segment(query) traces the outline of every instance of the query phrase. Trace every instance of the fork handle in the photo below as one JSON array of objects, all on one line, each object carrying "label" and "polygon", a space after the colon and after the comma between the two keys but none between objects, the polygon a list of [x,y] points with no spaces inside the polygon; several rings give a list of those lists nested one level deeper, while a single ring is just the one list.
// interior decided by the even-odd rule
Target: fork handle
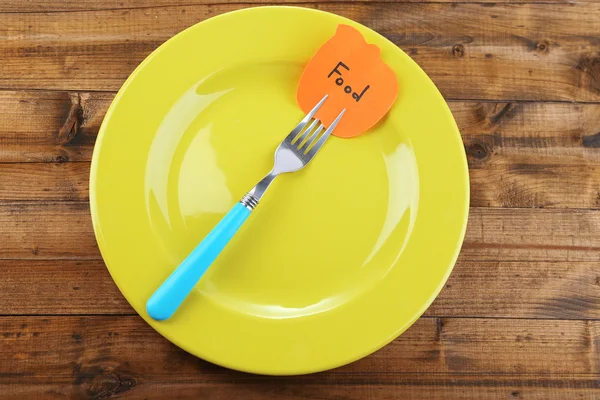
[{"label": "fork handle", "polygon": [[146,309],[151,318],[157,320],[164,320],[171,317],[224,248],[248,217],[256,204],[248,204],[247,195],[242,201],[238,202],[187,257],[151,296],[147,302]]}]

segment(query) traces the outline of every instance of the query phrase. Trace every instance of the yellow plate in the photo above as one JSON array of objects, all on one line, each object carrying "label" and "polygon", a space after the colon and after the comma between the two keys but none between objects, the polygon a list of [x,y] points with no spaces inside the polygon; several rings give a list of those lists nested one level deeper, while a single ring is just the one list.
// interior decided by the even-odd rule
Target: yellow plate
[{"label": "yellow plate", "polygon": [[[262,374],[299,374],[329,369],[358,359],[387,344],[411,325],[430,305],[451,272],[462,242],[468,215],[468,172],[462,141],[449,109],[432,82],[408,56],[385,38],[357,23],[329,13],[294,7],[263,7],[229,13],[197,24],[166,42],[138,67],[117,94],[101,127],[93,157],[90,185],[91,212],[100,249],[114,281],[135,310],[157,331],[183,349],[199,357],[230,368]],[[296,86],[304,65],[341,22],[360,29],[367,41],[380,46],[382,57],[398,75],[400,94],[389,115],[372,130],[355,139],[332,138],[304,171],[279,177],[256,210],[171,320],[162,323],[149,319],[144,302],[229,209],[271,168],[275,148],[304,115],[295,102]]]}]

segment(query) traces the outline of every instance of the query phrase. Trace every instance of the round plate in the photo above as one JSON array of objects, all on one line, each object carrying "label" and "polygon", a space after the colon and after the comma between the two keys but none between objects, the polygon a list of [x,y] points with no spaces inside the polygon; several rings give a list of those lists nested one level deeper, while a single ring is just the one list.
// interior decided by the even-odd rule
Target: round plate
[{"label": "round plate", "polygon": [[[385,345],[410,326],[432,302],[451,272],[464,236],[468,211],[468,172],[462,141],[449,109],[432,82],[408,56],[385,38],[357,23],[329,13],[294,7],[267,7],[242,10],[212,18],[183,31],[151,54],[133,73],[116,96],[101,127],[93,157],[90,186],[91,211],[99,247],[113,279],[134,309],[157,331],[183,349],[208,361],[235,369],[264,374],[299,374],[329,369],[358,359]],[[145,310],[146,300],[231,207],[272,168],[274,149],[304,115],[295,102],[296,86],[305,64],[342,22],[359,28],[367,41],[380,47],[382,59],[397,73],[400,92],[389,114],[372,130],[354,139],[331,138],[312,163],[304,170],[279,177],[256,210],[173,317],[165,322],[151,321]]]}]

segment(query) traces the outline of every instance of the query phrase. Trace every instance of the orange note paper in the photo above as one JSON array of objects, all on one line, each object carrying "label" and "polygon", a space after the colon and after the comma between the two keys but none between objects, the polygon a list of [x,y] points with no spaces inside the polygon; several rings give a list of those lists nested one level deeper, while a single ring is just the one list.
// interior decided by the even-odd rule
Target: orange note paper
[{"label": "orange note paper", "polygon": [[395,73],[380,59],[380,49],[375,45],[367,44],[359,31],[349,25],[339,25],[334,36],[329,39],[317,52],[309,62],[301,77],[297,91],[297,100],[303,112],[308,112],[327,94],[328,98],[315,116],[328,127],[342,110],[347,110],[332,134],[346,138],[357,136],[372,127],[387,113],[397,96],[398,85]]}]

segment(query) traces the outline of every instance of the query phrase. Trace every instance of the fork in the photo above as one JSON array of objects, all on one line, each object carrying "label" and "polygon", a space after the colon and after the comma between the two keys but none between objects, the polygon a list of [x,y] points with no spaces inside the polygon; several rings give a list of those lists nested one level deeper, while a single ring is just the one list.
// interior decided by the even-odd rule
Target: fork
[{"label": "fork", "polygon": [[345,108],[324,132],[325,126],[317,119],[313,117],[329,96],[326,95],[300,122],[280,144],[275,152],[273,169],[232,208],[204,239],[184,260],[179,266],[162,284],[147,301],[146,310],[153,319],[160,321],[170,318],[175,312],[210,266],[255,208],[274,179],[281,174],[298,171],[307,165],[322,147],[344,114]]}]

